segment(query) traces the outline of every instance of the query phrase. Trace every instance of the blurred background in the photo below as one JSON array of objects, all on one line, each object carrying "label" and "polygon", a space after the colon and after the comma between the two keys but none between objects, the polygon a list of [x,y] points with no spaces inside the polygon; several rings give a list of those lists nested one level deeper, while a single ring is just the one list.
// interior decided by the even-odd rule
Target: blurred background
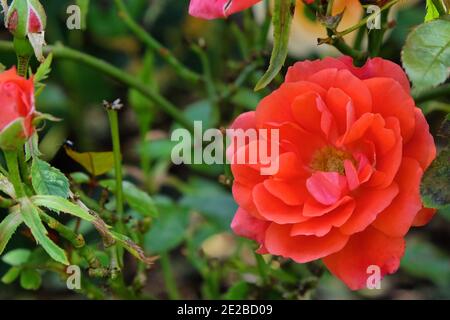
[{"label": "blurred background", "polygon": [[[442,213],[436,216],[428,226],[410,231],[407,240],[407,249],[399,272],[384,279],[381,290],[352,292],[325,271],[320,263],[299,266],[287,260],[264,257],[265,261],[253,254],[255,244],[232,235],[229,226],[236,208],[230,189],[219,181],[225,167],[204,165],[172,166],[170,159],[171,148],[170,131],[178,126],[140,94],[118,84],[94,70],[70,61],[55,59],[47,85],[37,101],[38,111],[52,114],[64,120],[41,128],[41,150],[45,159],[68,175],[84,170],[66,154],[63,147],[66,140],[72,141],[76,151],[110,151],[111,147],[108,121],[102,105],[103,100],[112,101],[120,97],[126,106],[120,117],[126,177],[153,196],[160,212],[151,229],[144,235],[146,252],[163,257],[147,273],[142,297],[162,299],[180,297],[191,299],[209,298],[258,299],[450,299],[450,215]],[[48,16],[46,39],[49,44],[61,43],[105,60],[138,77],[170,100],[191,120],[202,120],[205,127],[225,127],[241,112],[254,109],[261,98],[282,81],[281,75],[268,89],[255,93],[252,89],[263,72],[270,53],[271,45],[264,32],[264,8],[248,10],[227,20],[203,21],[188,17],[188,0],[131,0],[126,2],[132,16],[189,68],[202,73],[198,50],[206,56],[217,91],[227,93],[213,103],[202,85],[185,82],[157,55],[147,50],[129,31],[117,14],[112,0],[90,1],[83,30],[67,30],[67,7],[76,1],[44,0],[43,4]],[[322,32],[316,20],[304,6],[298,6],[291,41],[291,53],[286,67],[300,59],[312,59],[335,54],[333,50],[315,45]],[[392,16],[395,26],[388,36],[381,55],[400,64],[401,49],[409,32],[425,18],[425,3],[420,1],[404,1]],[[85,297],[67,290],[65,284],[56,273],[41,271],[42,283],[37,290],[24,290],[17,281],[9,286],[0,283],[0,299],[71,299]],[[435,135],[449,108],[448,101],[426,103],[422,107]],[[22,229],[14,237],[7,249],[36,247]],[[349,8],[344,22],[351,26],[360,18],[361,9],[356,1],[345,1]],[[9,67],[16,63],[14,55],[0,51],[0,62]],[[80,228],[94,244],[98,240],[93,229],[84,223]],[[137,268],[130,259],[126,277],[132,278]],[[0,260],[0,277],[8,270],[8,263]],[[2,29],[1,39],[11,40],[9,33]]]}]

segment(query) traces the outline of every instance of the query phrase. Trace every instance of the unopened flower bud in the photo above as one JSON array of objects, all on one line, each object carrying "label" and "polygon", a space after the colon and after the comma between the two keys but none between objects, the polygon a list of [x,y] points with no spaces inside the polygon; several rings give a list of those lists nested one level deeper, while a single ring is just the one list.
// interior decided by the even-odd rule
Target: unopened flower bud
[{"label": "unopened flower bud", "polygon": [[8,8],[7,1],[2,1],[3,10],[6,12],[5,19],[5,27],[14,35],[15,39],[22,40],[28,39],[38,60],[42,61],[44,58],[42,53],[42,49],[45,44],[44,36],[46,24],[46,15],[44,9],[39,0],[14,0]]},{"label": "unopened flower bud", "polygon": [[32,135],[35,131],[34,123],[36,119],[37,114],[35,110],[34,95],[34,85],[32,79],[26,79],[18,75],[15,68],[0,73],[0,149],[7,150],[15,150],[23,145]]}]

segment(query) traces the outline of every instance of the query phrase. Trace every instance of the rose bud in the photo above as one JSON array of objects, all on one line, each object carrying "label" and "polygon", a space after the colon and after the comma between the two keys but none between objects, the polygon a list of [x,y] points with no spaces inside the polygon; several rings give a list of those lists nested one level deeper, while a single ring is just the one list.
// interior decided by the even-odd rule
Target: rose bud
[{"label": "rose bud", "polygon": [[[260,0],[191,0],[189,8],[189,14],[192,16],[204,19],[209,19],[226,18],[231,15],[244,10],[262,1]],[[304,3],[308,4],[312,4],[315,0],[303,0]]]},{"label": "rose bud", "polygon": [[23,145],[27,139],[31,137],[35,130],[33,123],[38,115],[35,110],[34,95],[34,85],[32,79],[26,79],[18,75],[15,68],[0,73],[0,148],[4,150],[15,150]]},{"label": "rose bud", "polygon": [[13,1],[9,9],[6,2],[2,2],[4,12],[6,12],[5,25],[14,36],[15,40],[16,50],[17,52],[17,45],[19,45],[19,49],[18,56],[22,52],[26,51],[26,45],[19,42],[24,42],[28,38],[29,42],[31,45],[38,60],[40,61],[44,60],[42,49],[45,44],[44,36],[46,24],[46,14],[42,5],[38,0],[24,0],[20,1]]}]

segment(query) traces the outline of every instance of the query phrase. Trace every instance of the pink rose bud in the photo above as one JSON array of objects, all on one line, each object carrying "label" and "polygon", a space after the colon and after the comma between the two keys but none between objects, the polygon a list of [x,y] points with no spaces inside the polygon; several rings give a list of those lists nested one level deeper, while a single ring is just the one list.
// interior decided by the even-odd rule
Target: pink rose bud
[{"label": "pink rose bud", "polygon": [[0,103],[2,107],[0,109],[0,148],[4,150],[13,150],[21,146],[27,139],[31,137],[35,130],[33,122],[35,121],[37,114],[35,110],[34,95],[34,85],[32,79],[26,79],[18,75],[15,68],[0,73]]},{"label": "pink rose bud", "polygon": [[46,24],[46,14],[43,7],[39,1],[40,0],[22,0],[20,1],[13,1],[9,7],[6,1],[2,1],[3,10],[6,13],[5,18],[5,25],[17,40],[23,40],[28,39],[38,60],[42,61],[43,59],[42,49],[45,44],[44,35]]}]

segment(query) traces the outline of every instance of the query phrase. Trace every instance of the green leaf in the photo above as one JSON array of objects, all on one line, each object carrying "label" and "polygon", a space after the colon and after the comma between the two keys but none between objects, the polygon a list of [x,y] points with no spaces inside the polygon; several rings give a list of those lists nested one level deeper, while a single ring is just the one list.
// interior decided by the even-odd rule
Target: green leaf
[{"label": "green leaf", "polygon": [[[129,102],[131,106],[136,113],[141,133],[144,133],[148,131],[155,117],[155,110],[156,112],[155,104],[142,94],[138,91],[134,89],[130,89],[129,94]],[[140,80],[148,85],[152,89],[157,91],[157,81],[155,81],[155,61],[154,52],[150,50],[147,50],[144,56],[142,65],[139,69],[139,73],[137,76]]]},{"label": "green leaf", "polygon": [[87,16],[89,8],[90,0],[76,0],[76,3],[79,7],[82,15],[81,18],[81,26],[82,30],[86,30],[87,24]]},{"label": "green leaf", "polygon": [[193,122],[196,121],[201,121],[204,130],[216,127],[219,121],[219,116],[216,111],[216,110],[213,106],[209,100],[199,100],[187,106],[183,113],[187,119]]},{"label": "green leaf", "polygon": [[41,276],[39,272],[33,269],[25,269],[21,272],[20,283],[22,287],[23,288],[27,290],[36,290],[40,288],[42,281],[42,280]]},{"label": "green leaf", "polygon": [[65,150],[68,156],[85,168],[87,172],[94,176],[99,176],[104,174],[108,172],[113,168],[114,164],[114,156],[112,152],[86,152],[80,153],[73,150],[71,148],[65,147]]},{"label": "green leaf", "polygon": [[39,212],[40,209],[35,206],[28,198],[22,198],[20,202],[22,217],[26,225],[30,228],[31,232],[36,240],[53,259],[68,266],[69,262],[65,253],[63,249],[56,245],[47,235],[47,231],[41,220]]},{"label": "green leaf", "polygon": [[420,190],[423,202],[426,207],[439,209],[448,213],[450,210],[450,189],[448,185],[450,180],[450,147],[449,143],[450,139],[450,122],[448,119],[444,121],[438,136],[443,139],[444,147],[425,173],[423,177]]},{"label": "green leaf", "polygon": [[63,173],[46,162],[38,158],[34,158],[31,169],[32,180],[32,184],[37,194],[42,195],[52,195],[59,196],[63,198],[68,198],[69,194],[69,181]]},{"label": "green leaf", "polygon": [[257,93],[250,89],[246,88],[240,88],[232,98],[231,101],[234,104],[242,107],[248,110],[255,110],[255,109],[262,97],[259,93]]},{"label": "green leaf", "polygon": [[440,15],[439,12],[433,2],[433,0],[426,0],[426,11],[425,22],[426,22],[439,18]]},{"label": "green leaf", "polygon": [[35,132],[25,145],[25,161],[28,162],[31,158],[36,157],[40,157],[42,154],[39,149],[39,137],[37,132]]},{"label": "green leaf", "polygon": [[431,165],[425,174],[422,180],[421,189],[422,199],[426,207],[442,209],[450,207],[450,189],[448,186],[450,179],[450,150],[446,149],[441,151],[438,156]]},{"label": "green leaf", "polygon": [[439,101],[428,101],[426,102],[421,104],[420,107],[425,116],[433,112],[439,111],[448,114],[450,113],[450,104],[448,103],[443,102]]},{"label": "green leaf", "polygon": [[20,267],[18,267],[12,266],[7,272],[1,279],[1,281],[5,284],[10,284],[14,282],[19,276],[22,270]]},{"label": "green leaf", "polygon": [[450,258],[431,244],[426,241],[417,238],[415,239],[408,239],[405,253],[401,265],[402,269],[415,276],[428,279],[432,281],[436,284],[445,287],[450,287]]},{"label": "green leaf", "polygon": [[190,190],[185,190],[183,198],[180,201],[180,205],[200,213],[210,222],[223,231],[229,230],[233,216],[237,209],[236,203],[230,193],[220,186],[204,179],[191,179],[189,182]]},{"label": "green leaf", "polygon": [[157,258],[155,257],[147,257],[144,252],[144,250],[130,239],[127,237],[121,234],[111,231],[110,233],[113,239],[126,250],[135,257],[141,261],[149,265],[153,264],[154,262]]},{"label": "green leaf", "polygon": [[51,64],[53,59],[53,55],[51,52],[46,59],[41,63],[36,72],[36,73],[33,78],[35,87],[35,96],[38,97],[40,96],[43,90],[46,86],[42,81],[46,80],[48,77],[51,71]]},{"label": "green leaf", "polygon": [[423,89],[441,84],[449,77],[450,53],[450,21],[442,20],[435,20],[423,24],[414,29],[407,38],[402,54],[402,59],[403,65],[407,72],[413,84],[416,88]]},{"label": "green leaf", "polygon": [[31,200],[34,205],[41,207],[45,207],[58,212],[61,211],[90,222],[91,222],[97,219],[95,217],[77,205],[73,203],[66,199],[57,196],[43,195],[38,196],[32,196]]},{"label": "green leaf", "polygon": [[157,206],[160,213],[159,217],[155,220],[151,229],[145,236],[145,247],[153,253],[159,253],[166,252],[176,247],[184,241],[189,221],[188,218],[188,211],[185,209],[169,201],[165,202],[157,202]]},{"label": "green leaf", "polygon": [[146,141],[141,144],[139,152],[141,156],[144,156],[152,160],[165,160],[170,161],[173,148],[177,145],[177,142],[167,139],[163,138],[163,139],[154,140],[150,141]]},{"label": "green leaf", "polygon": [[29,258],[31,253],[29,250],[25,249],[17,249],[10,251],[6,254],[3,256],[2,261],[12,266],[19,266],[27,262]]},{"label": "green leaf", "polygon": [[[158,211],[156,207],[152,198],[145,192],[139,189],[134,185],[130,182],[124,181],[123,184],[123,191],[125,199],[132,209],[144,216],[156,217],[158,215]],[[116,189],[116,182],[113,180],[104,180],[100,182],[101,186],[108,189],[114,193]]]},{"label": "green leaf", "polygon": [[40,64],[33,78],[35,84],[39,83],[47,79],[51,71],[51,66],[53,58],[53,54],[51,52],[46,58],[43,63]]},{"label": "green leaf", "polygon": [[24,118],[19,118],[13,122],[6,127],[1,130],[0,137],[0,148],[6,151],[13,151],[22,146],[25,142],[23,133],[24,123]]},{"label": "green leaf", "polygon": [[285,62],[288,52],[288,47],[292,18],[295,7],[295,0],[284,0],[282,1],[275,1],[273,17],[274,35],[274,44],[269,67],[264,76],[260,79],[255,88],[255,91],[262,89],[268,85],[277,75],[283,66]]},{"label": "green leaf", "polygon": [[10,239],[15,232],[18,227],[23,221],[21,217],[20,212],[18,209],[18,205],[12,209],[10,214],[6,216],[0,224],[0,255],[2,254],[4,250]]},{"label": "green leaf", "polygon": [[90,177],[86,174],[82,172],[73,172],[75,173],[71,173],[70,176],[73,181],[78,184],[86,184],[90,182],[91,181]]},{"label": "green leaf", "polygon": [[5,176],[0,173],[0,191],[11,197],[11,198],[15,198],[16,197],[14,187],[9,180]]},{"label": "green leaf", "polygon": [[243,281],[242,281],[235,283],[228,291],[225,295],[225,300],[242,300],[246,299],[249,292],[250,288],[247,282]]}]

